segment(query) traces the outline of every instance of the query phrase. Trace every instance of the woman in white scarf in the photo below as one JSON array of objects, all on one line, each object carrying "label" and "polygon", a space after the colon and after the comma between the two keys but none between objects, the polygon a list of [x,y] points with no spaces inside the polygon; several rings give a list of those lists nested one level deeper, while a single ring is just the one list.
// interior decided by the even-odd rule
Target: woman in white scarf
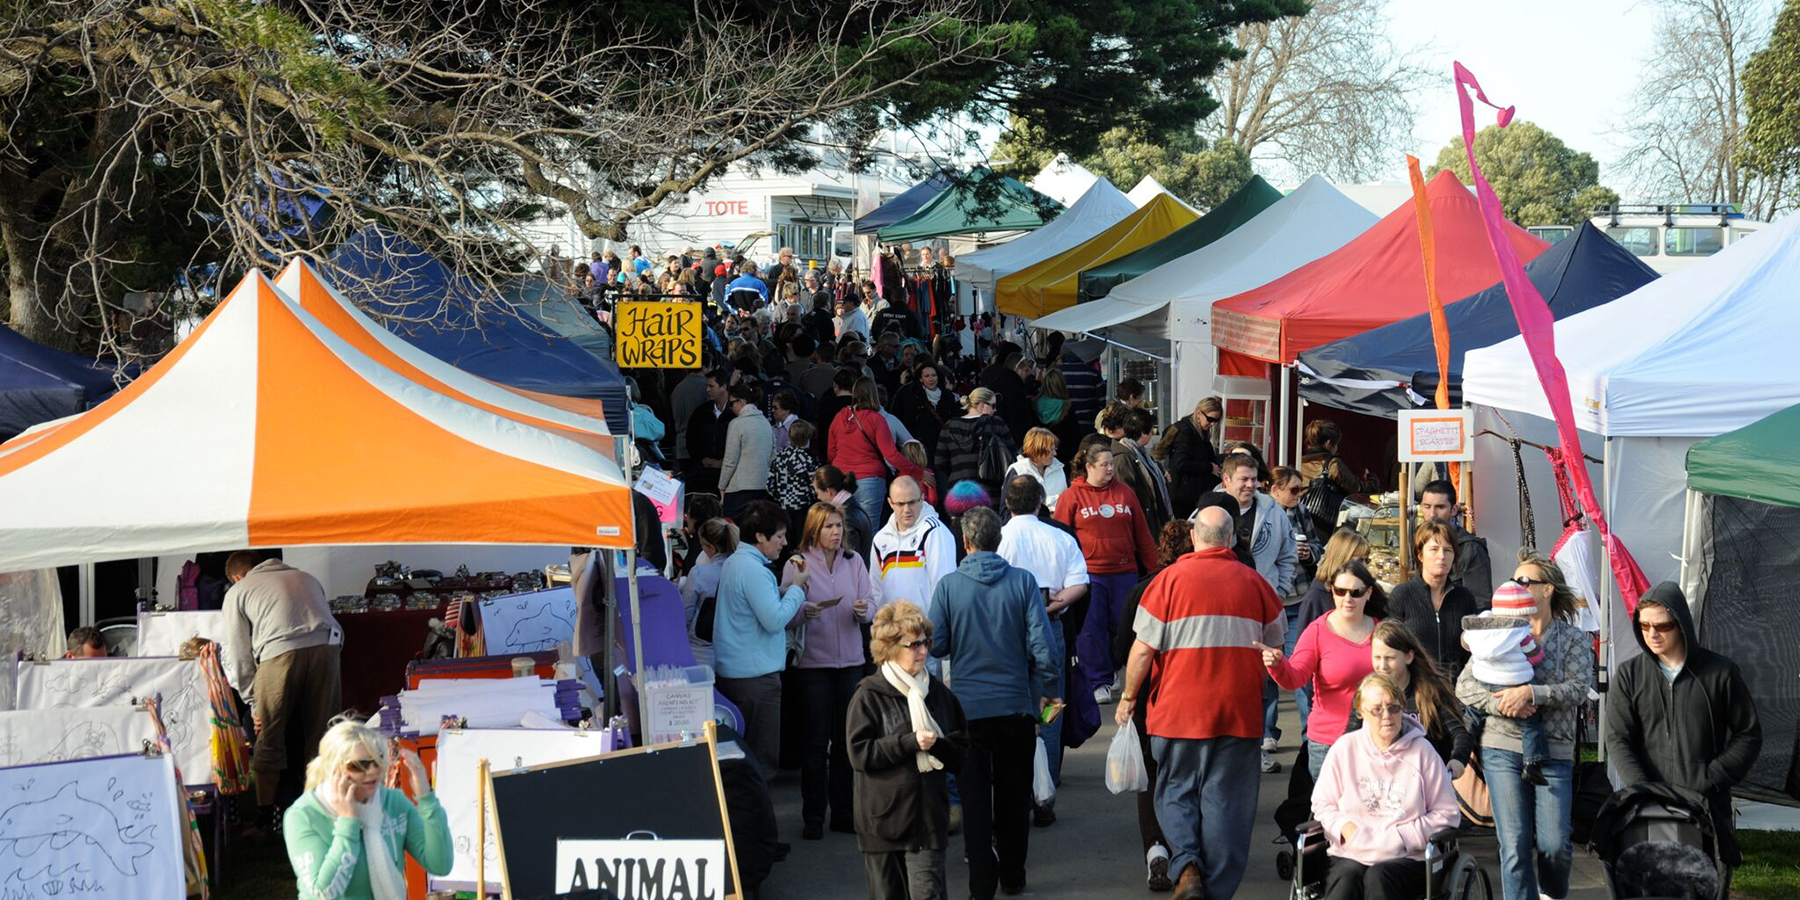
[{"label": "woman in white scarf", "polygon": [[405,900],[404,856],[409,853],[433,876],[443,876],[451,870],[452,842],[447,820],[416,753],[405,748],[399,753],[417,800],[385,785],[391,762],[385,736],[357,719],[338,719],[320,740],[319,754],[307,765],[305,792],[285,813],[283,835],[296,876],[301,900]]},{"label": "woman in white scarf", "polygon": [[914,603],[897,599],[879,609],[871,629],[871,652],[879,670],[861,681],[848,712],[848,752],[855,775],[855,823],[871,900],[940,900],[945,894],[949,807],[947,776],[961,767],[967,743],[965,715],[952,692],[925,671],[933,626]]}]

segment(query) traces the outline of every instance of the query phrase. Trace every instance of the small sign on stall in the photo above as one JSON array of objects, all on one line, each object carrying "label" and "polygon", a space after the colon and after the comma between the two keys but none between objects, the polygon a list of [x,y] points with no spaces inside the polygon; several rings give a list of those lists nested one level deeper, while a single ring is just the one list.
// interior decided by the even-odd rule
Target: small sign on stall
[{"label": "small sign on stall", "polygon": [[1399,412],[1398,460],[1402,462],[1417,462],[1421,461],[1446,462],[1469,461],[1473,459],[1473,416],[1471,410],[1403,410]]},{"label": "small sign on stall", "polygon": [[701,365],[703,336],[702,305],[696,302],[637,301],[618,303],[614,313],[616,340],[616,361],[621,368],[667,369],[695,369]]}]

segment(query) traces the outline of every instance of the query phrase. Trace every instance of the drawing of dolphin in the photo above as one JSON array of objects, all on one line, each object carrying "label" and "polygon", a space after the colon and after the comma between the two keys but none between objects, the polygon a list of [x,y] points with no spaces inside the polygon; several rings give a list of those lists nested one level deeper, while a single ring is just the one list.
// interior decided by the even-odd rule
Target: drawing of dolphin
[{"label": "drawing of dolphin", "polygon": [[[35,841],[34,852],[47,838],[52,850],[61,850],[79,839],[94,844],[120,872],[126,875],[137,875],[137,860],[156,849],[148,842],[128,839],[116,816],[107,807],[81,797],[77,791],[75,782],[68,782],[50,799],[16,803],[0,813],[0,841]],[[150,837],[147,831],[137,837]]]}]

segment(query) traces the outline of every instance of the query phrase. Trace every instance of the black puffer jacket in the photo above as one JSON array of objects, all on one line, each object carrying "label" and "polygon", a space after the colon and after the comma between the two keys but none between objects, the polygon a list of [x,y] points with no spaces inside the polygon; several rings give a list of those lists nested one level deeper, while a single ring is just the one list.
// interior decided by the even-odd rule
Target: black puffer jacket
[{"label": "black puffer jacket", "polygon": [[1721,855],[1732,866],[1742,863],[1729,808],[1731,788],[1748,774],[1760,751],[1763,738],[1754,701],[1736,663],[1701,646],[1687,601],[1677,585],[1665,581],[1646,593],[1639,603],[1654,602],[1668,608],[1678,623],[1688,655],[1672,681],[1663,676],[1656,657],[1648,651],[1634,612],[1633,630],[1644,653],[1617,666],[1611,678],[1603,732],[1609,761],[1616,767],[1622,784],[1662,782],[1693,790],[1709,798],[1719,835]]},{"label": "black puffer jacket", "polygon": [[1453,685],[1471,655],[1461,642],[1463,617],[1481,612],[1482,606],[1472,592],[1454,583],[1446,592],[1441,609],[1434,609],[1431,600],[1431,588],[1416,577],[1395,587],[1388,597],[1389,617],[1403,622],[1429,653]]},{"label": "black puffer jacket", "polygon": [[848,754],[854,773],[854,822],[862,852],[886,852],[945,848],[947,844],[949,812],[947,777],[962,767],[967,743],[967,722],[960,704],[949,688],[936,678],[931,678],[925,706],[942,731],[930,752],[943,763],[945,768],[927,773],[918,771],[915,754],[919,749],[904,696],[878,671],[862,680],[851,700],[847,716]]}]

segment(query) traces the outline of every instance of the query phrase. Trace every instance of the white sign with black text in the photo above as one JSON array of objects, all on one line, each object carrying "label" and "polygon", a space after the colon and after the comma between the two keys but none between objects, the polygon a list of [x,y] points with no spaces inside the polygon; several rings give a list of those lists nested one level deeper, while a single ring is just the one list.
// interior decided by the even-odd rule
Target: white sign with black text
[{"label": "white sign with black text", "polygon": [[555,888],[559,894],[586,889],[603,889],[623,900],[722,900],[725,881],[725,846],[723,840],[613,840],[569,839],[557,841]]}]

